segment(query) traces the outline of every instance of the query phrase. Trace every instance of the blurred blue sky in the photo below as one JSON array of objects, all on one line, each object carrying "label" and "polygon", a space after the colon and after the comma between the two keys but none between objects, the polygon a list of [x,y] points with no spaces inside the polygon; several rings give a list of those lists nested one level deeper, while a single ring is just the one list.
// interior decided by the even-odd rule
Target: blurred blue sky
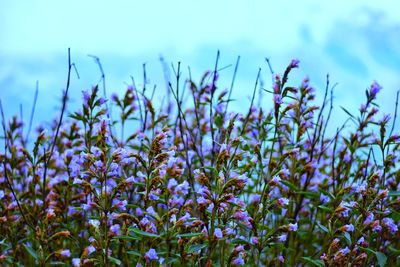
[{"label": "blurred blue sky", "polygon": [[[0,95],[8,117],[19,112],[19,103],[23,105],[24,117],[28,119],[37,79],[39,83],[39,97],[35,122],[49,120],[55,113],[61,90],[65,85],[67,71],[67,47],[71,48],[72,56],[81,77],[80,81],[73,75],[71,87],[71,98],[76,103],[81,97],[80,92],[98,82],[100,75],[97,67],[88,54],[99,56],[106,75],[108,92],[123,91],[134,75],[138,85],[142,84],[142,64],[146,62],[149,82],[158,84],[159,91],[165,88],[159,56],[163,55],[168,63],[181,61],[185,71],[189,65],[196,80],[204,71],[213,67],[217,50],[221,51],[221,66],[234,64],[238,55],[242,57],[234,93],[235,98],[249,97],[253,87],[258,68],[262,68],[265,87],[269,87],[270,77],[264,58],[269,57],[275,72],[282,72],[292,58],[300,59],[300,68],[291,77],[294,84],[299,84],[304,75],[308,75],[322,98],[326,74],[330,74],[332,84],[338,82],[335,93],[335,118],[340,119],[346,116],[339,105],[355,112],[364,99],[364,91],[375,79],[385,88],[377,99],[383,111],[388,113],[393,111],[396,92],[400,87],[400,2],[394,0],[378,1],[320,1],[316,0],[294,1],[215,1],[210,0],[196,1],[91,1],[70,0],[66,1],[0,1]],[[220,87],[229,87],[233,66],[222,71]],[[270,96],[265,96],[263,101],[270,106]],[[243,106],[243,101],[235,104]]]}]

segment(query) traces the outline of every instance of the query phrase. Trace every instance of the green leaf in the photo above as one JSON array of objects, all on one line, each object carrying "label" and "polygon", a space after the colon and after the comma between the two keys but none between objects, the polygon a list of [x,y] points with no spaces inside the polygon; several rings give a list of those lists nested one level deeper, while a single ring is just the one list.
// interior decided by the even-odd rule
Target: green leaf
[{"label": "green leaf", "polygon": [[390,251],[391,252],[397,255],[400,255],[400,249],[398,249],[390,245],[388,248]]},{"label": "green leaf", "polygon": [[313,265],[313,266],[324,267],[325,265],[323,261],[318,259],[319,260],[315,260],[310,257],[302,257],[300,258],[307,262]]},{"label": "green leaf", "polygon": [[250,244],[248,241],[238,238],[235,238],[231,240],[231,243],[234,244],[241,244],[245,245]]},{"label": "green leaf", "polygon": [[344,235],[346,241],[349,247],[350,246],[351,246],[352,243],[350,234],[347,232],[345,232]]},{"label": "green leaf", "polygon": [[5,243],[6,239],[4,239],[0,241],[0,245],[7,246],[9,245]]},{"label": "green leaf", "polygon": [[360,247],[360,249],[368,252],[373,254],[377,253],[375,251],[369,248]]},{"label": "green leaf", "polygon": [[319,196],[319,194],[317,193],[306,191],[301,191],[297,193],[303,195],[304,195],[310,198],[318,198]]},{"label": "green leaf", "polygon": [[177,263],[178,259],[177,258],[169,257],[170,258],[166,258],[163,263],[163,264],[167,265],[175,263]]},{"label": "green leaf", "polygon": [[328,212],[331,212],[332,214],[333,210],[332,209],[327,207],[323,205],[319,205],[318,208]]},{"label": "green leaf", "polygon": [[193,253],[198,251],[208,246],[206,245],[208,244],[194,244],[196,245],[192,245],[188,248],[187,253]]},{"label": "green leaf", "polygon": [[378,261],[379,266],[381,267],[385,266],[387,260],[387,256],[384,253],[380,252],[375,252],[376,257]]},{"label": "green leaf", "polygon": [[131,227],[130,226],[129,231],[130,231],[136,234],[141,236],[150,237],[159,238],[160,236],[156,234],[151,233],[143,231],[137,228]]},{"label": "green leaf", "polygon": [[23,245],[27,251],[34,259],[38,260],[39,257],[38,256],[36,252],[33,248],[28,246],[25,244],[23,244]]},{"label": "green leaf", "polygon": [[120,265],[123,263],[118,259],[110,256],[108,256],[108,258],[110,262],[115,264],[119,266]]},{"label": "green leaf", "polygon": [[194,237],[202,235],[204,233],[186,233],[182,234],[178,234],[177,236],[178,238],[187,237]]},{"label": "green leaf", "polygon": [[342,110],[345,112],[351,117],[355,119],[355,115],[354,117],[348,110],[341,106]]},{"label": "green leaf", "polygon": [[297,186],[286,180],[281,180],[281,184],[282,183],[287,186],[292,190],[296,192],[300,190],[297,188]]},{"label": "green leaf", "polygon": [[117,236],[116,236],[112,238],[114,239],[121,240],[119,239],[126,240],[140,240],[140,238],[132,236],[123,235]]},{"label": "green leaf", "polygon": [[126,208],[136,209],[134,208],[140,207],[138,205],[132,204],[128,204],[127,203]]},{"label": "green leaf", "polygon": [[138,257],[142,257],[142,254],[140,252],[133,250],[129,251],[127,251],[127,254],[133,255]]},{"label": "green leaf", "polygon": [[388,194],[388,196],[400,196],[400,191],[390,191]]},{"label": "green leaf", "polygon": [[316,221],[317,226],[324,232],[326,233],[330,233],[329,232],[328,228],[321,224],[320,222]]}]

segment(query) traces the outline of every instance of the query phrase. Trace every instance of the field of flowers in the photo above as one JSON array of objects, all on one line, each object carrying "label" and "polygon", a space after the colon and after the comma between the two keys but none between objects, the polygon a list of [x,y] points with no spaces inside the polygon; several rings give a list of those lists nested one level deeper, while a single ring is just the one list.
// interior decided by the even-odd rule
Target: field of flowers
[{"label": "field of flowers", "polygon": [[400,266],[400,233],[398,229],[400,218],[400,137],[395,126],[396,112],[392,116],[381,114],[375,101],[381,87],[376,81],[371,84],[357,114],[352,114],[345,109],[334,112],[347,112],[348,118],[334,133],[326,129],[333,112],[332,89],[328,78],[322,105],[315,105],[315,91],[308,78],[296,83],[289,82],[289,74],[299,66],[299,60],[292,60],[282,74],[273,74],[274,84],[263,92],[273,104],[272,111],[255,104],[258,77],[247,113],[236,113],[229,109],[232,89],[222,90],[218,85],[218,56],[215,69],[204,74],[200,81],[183,78],[180,64],[174,66],[175,80],[169,84],[170,101],[154,104],[153,91],[145,87],[129,86],[123,95],[113,95],[106,99],[101,83],[84,92],[81,109],[67,113],[68,93],[72,65],[69,57],[67,84],[62,103],[61,115],[46,127],[39,127],[29,143],[26,131],[28,123],[16,117],[6,122],[2,111],[3,147],[0,154],[0,266],[7,266],[272,266]]}]

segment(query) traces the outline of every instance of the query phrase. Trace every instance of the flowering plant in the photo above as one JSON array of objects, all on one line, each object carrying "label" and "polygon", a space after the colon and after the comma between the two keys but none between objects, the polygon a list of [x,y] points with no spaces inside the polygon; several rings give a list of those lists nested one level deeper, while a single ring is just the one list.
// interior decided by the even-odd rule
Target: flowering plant
[{"label": "flowering plant", "polygon": [[3,115],[4,149],[1,154],[0,179],[0,263],[4,266],[136,266],[177,266],[181,265],[222,266],[248,265],[253,266],[335,266],[400,265],[400,234],[398,230],[400,215],[400,171],[398,167],[400,136],[394,133],[394,124],[387,115],[380,118],[376,97],[381,88],[375,81],[366,92],[366,100],[356,116],[345,109],[350,118],[330,137],[327,128],[333,109],[331,88],[328,80],[324,98],[320,106],[314,104],[315,91],[307,77],[297,86],[287,85],[290,72],[299,66],[299,60],[292,60],[282,76],[275,74],[271,92],[273,108],[270,112],[254,104],[259,75],[248,111],[243,114],[229,111],[231,89],[219,92],[217,63],[214,71],[206,72],[198,83],[188,78],[183,84],[179,64],[176,73],[176,81],[169,84],[170,100],[159,106],[144,88],[129,86],[124,95],[100,96],[98,85],[83,92],[82,108],[63,119],[69,84],[69,78],[64,96],[61,116],[47,129],[40,127],[31,147],[23,133],[23,121],[16,117],[6,124]]}]

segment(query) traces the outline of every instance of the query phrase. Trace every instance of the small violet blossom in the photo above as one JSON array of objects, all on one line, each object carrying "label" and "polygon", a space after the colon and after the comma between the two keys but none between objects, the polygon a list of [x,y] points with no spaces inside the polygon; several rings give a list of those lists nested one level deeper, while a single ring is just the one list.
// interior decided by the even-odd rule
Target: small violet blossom
[{"label": "small violet blossom", "polygon": [[158,258],[158,256],[156,250],[152,248],[150,248],[148,252],[145,253],[145,257],[150,260],[157,260]]},{"label": "small violet blossom", "polygon": [[80,266],[80,262],[81,262],[80,258],[73,258],[72,261],[72,266],[75,267],[79,267]]},{"label": "small violet blossom", "polygon": [[223,236],[222,230],[219,228],[215,228],[214,232],[214,236],[218,239],[221,239]]},{"label": "small violet blossom", "polygon": [[297,231],[298,230],[298,226],[297,222],[293,224],[291,223],[289,223],[289,231]]},{"label": "small violet blossom", "polygon": [[237,266],[240,266],[245,264],[244,260],[241,253],[239,253],[239,255],[233,260],[233,264]]},{"label": "small violet blossom", "polygon": [[60,251],[60,255],[65,258],[69,258],[71,255],[71,253],[69,249],[65,249]]}]

